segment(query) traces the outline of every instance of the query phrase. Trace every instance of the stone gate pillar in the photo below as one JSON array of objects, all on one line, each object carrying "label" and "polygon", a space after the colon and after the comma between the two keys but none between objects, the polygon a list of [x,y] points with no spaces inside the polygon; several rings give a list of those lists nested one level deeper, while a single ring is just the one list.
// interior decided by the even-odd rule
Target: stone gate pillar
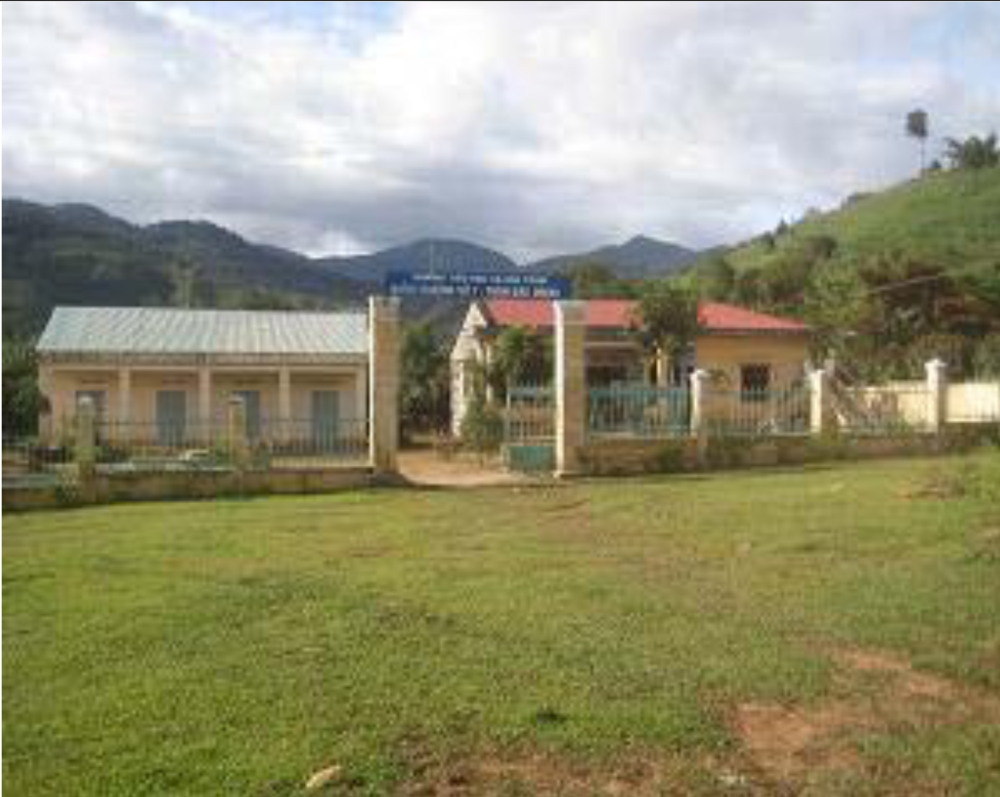
[{"label": "stone gate pillar", "polygon": [[925,363],[928,397],[927,422],[927,429],[936,434],[943,431],[947,420],[947,399],[948,385],[947,364],[938,358]]},{"label": "stone gate pillar", "polygon": [[586,301],[559,301],[554,303],[555,325],[555,436],[556,476],[568,476],[581,473],[580,451],[585,441],[587,394],[585,367]]},{"label": "stone gate pillar", "polygon": [[77,404],[75,419],[74,457],[80,482],[92,479],[96,471],[96,407],[92,399],[88,396],[83,396]]},{"label": "stone gate pillar", "polygon": [[370,465],[375,473],[395,473],[397,469],[397,456],[399,437],[400,324],[399,298],[373,297],[369,298],[369,398],[368,403],[369,419],[369,451]]},{"label": "stone gate pillar", "polygon": [[831,371],[827,368],[820,368],[809,372],[808,376],[810,408],[810,433],[817,436],[831,433],[836,431],[836,420],[833,413],[832,388],[830,375]]},{"label": "stone gate pillar", "polygon": [[709,371],[698,368],[690,374],[690,432],[696,443],[696,454],[699,465],[703,466],[707,463],[708,445],[708,389]]}]

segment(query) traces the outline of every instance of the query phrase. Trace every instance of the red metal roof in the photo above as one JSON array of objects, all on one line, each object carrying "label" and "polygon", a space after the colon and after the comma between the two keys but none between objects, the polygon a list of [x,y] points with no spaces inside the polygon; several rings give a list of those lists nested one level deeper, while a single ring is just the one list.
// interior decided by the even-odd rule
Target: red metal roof
[{"label": "red metal roof", "polygon": [[[767,332],[800,333],[808,331],[808,327],[800,322],[754,311],[732,305],[715,302],[705,302],[700,305],[699,314],[702,325],[707,331],[720,332]],[[523,299],[496,299],[483,302],[487,315],[493,325],[504,326],[549,327],[553,325],[553,309],[551,301]],[[631,300],[587,300],[586,315],[587,323],[590,328],[627,329],[634,324],[637,303]]]}]

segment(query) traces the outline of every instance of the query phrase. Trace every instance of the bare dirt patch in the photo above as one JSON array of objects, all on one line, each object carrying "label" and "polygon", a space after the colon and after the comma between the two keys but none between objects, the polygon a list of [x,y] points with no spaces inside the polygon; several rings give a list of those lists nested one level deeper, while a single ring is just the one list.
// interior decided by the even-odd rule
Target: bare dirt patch
[{"label": "bare dirt patch", "polygon": [[408,797],[460,797],[500,795],[559,795],[563,797],[595,797],[652,797],[656,795],[689,793],[682,785],[708,776],[723,791],[732,794],[746,793],[731,788],[746,781],[739,775],[706,775],[722,771],[717,763],[710,760],[699,762],[697,771],[693,771],[691,765],[665,757],[635,753],[608,763],[597,763],[547,752],[481,752],[473,754],[457,755],[441,758],[429,754],[410,756],[411,777],[399,791]]},{"label": "bare dirt patch", "polygon": [[531,482],[530,478],[524,475],[506,471],[497,464],[478,460],[465,456],[454,456],[446,459],[432,450],[414,450],[399,453],[399,469],[404,478],[412,484],[433,487],[464,488],[526,484]]},{"label": "bare dirt patch", "polygon": [[872,718],[845,701],[830,701],[819,706],[807,708],[795,708],[772,704],[750,703],[739,706],[737,710],[736,727],[745,748],[754,762],[772,778],[782,782],[793,780],[815,768],[854,770],[860,765],[858,755],[844,737],[848,731],[871,726]]},{"label": "bare dirt patch", "polygon": [[733,724],[745,751],[758,769],[770,780],[788,786],[799,785],[834,773],[861,774],[864,766],[857,744],[865,733],[882,732],[905,726],[917,727],[979,721],[1000,723],[1000,700],[988,693],[963,685],[944,677],[919,671],[899,656],[879,651],[853,649],[833,651],[832,656],[839,669],[835,684],[836,695],[808,706],[787,706],[763,703],[746,703],[737,707]]}]

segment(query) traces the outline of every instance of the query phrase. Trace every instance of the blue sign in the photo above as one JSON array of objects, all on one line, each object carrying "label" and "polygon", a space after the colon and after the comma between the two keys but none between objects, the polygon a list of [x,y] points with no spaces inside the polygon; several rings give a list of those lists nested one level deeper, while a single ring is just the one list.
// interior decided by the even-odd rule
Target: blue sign
[{"label": "blue sign", "polygon": [[388,295],[401,297],[414,296],[426,296],[455,299],[497,298],[540,299],[551,300],[569,298],[571,294],[570,279],[536,274],[484,273],[440,273],[414,274],[406,272],[389,272],[385,279],[385,288]]}]

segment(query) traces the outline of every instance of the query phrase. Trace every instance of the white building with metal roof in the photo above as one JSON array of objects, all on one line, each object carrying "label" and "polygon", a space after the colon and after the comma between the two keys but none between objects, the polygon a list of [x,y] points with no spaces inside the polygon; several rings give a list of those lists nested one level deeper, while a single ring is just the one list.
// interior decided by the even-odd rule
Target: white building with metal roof
[{"label": "white building with metal roof", "polygon": [[49,407],[42,426],[51,437],[72,420],[82,398],[92,400],[101,426],[123,436],[163,439],[194,436],[209,437],[211,430],[225,424],[228,404],[234,396],[244,401],[248,435],[260,437],[331,436],[348,427],[363,428],[367,405],[368,323],[367,312],[274,312],[145,308],[59,307],[54,311],[38,343],[40,386]]}]

